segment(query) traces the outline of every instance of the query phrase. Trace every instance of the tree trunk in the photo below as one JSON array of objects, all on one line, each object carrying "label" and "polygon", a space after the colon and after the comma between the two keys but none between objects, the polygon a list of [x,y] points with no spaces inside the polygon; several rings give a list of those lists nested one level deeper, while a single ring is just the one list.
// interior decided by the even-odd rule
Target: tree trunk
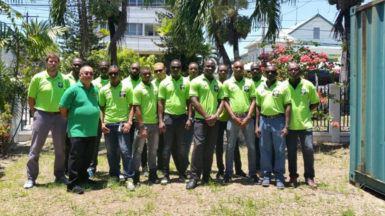
[{"label": "tree trunk", "polygon": [[88,33],[89,33],[88,27],[87,8],[86,0],[78,0],[78,5],[77,3],[78,9],[79,20],[80,28],[80,35],[81,43],[80,54],[80,58],[83,58],[87,56],[89,41],[88,43],[89,37]]},{"label": "tree trunk", "polygon": [[110,33],[110,38],[109,51],[111,59],[111,65],[116,65],[117,63],[117,46],[116,41],[113,40],[114,37],[116,33],[115,31],[115,27],[112,16],[111,18],[110,16],[108,19],[108,26]]},{"label": "tree trunk", "polygon": [[345,49],[343,51],[341,59],[342,66],[341,71],[341,76],[340,81],[344,83],[345,84],[349,83],[350,73],[350,26],[350,14],[348,9],[347,12],[344,13],[344,34],[342,40],[345,45]]},{"label": "tree trunk", "polygon": [[[117,64],[117,43],[124,35],[126,29],[127,23],[127,0],[122,0],[121,12],[118,27],[115,33],[115,28],[112,18],[108,18],[108,24],[110,31],[110,44],[109,51],[111,58],[111,64]],[[111,29],[113,29],[114,30],[112,33]]]}]

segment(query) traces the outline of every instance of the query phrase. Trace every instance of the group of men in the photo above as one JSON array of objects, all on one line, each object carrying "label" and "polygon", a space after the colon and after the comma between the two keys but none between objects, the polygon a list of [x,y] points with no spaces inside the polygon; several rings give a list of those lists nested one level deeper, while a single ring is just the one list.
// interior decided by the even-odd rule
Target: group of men
[{"label": "group of men", "polygon": [[[278,72],[276,65],[268,65],[263,72],[261,65],[256,63],[251,65],[250,78],[245,75],[244,64],[237,60],[232,66],[233,75],[228,79],[229,66],[220,64],[215,78],[216,64],[212,59],[204,62],[202,75],[197,63],[190,63],[185,78],[181,72],[182,66],[180,60],[171,60],[169,74],[163,63],[156,63],[153,67],[153,73],[150,67],[140,67],[139,63],[133,63],[130,67],[130,75],[123,80],[118,65],[109,65],[107,61],[101,61],[99,65],[100,76],[93,81],[94,69],[89,66],[84,66],[80,58],[73,59],[71,66],[73,71],[65,76],[58,71],[59,57],[55,53],[46,57],[47,70],[35,75],[31,82],[28,93],[28,104],[34,116],[33,135],[27,167],[28,178],[23,188],[32,188],[35,184],[39,169],[38,161],[40,152],[51,129],[55,152],[55,181],[67,184],[67,191],[79,194],[83,193],[82,182],[94,183],[93,178],[96,171],[98,152],[101,134],[104,133],[110,175],[125,183],[128,190],[134,190],[140,183],[140,165],[148,162],[150,184],[170,184],[170,159],[172,155],[179,176],[178,181],[187,183],[185,188],[190,189],[196,188],[200,179],[203,184],[211,180],[210,174],[215,150],[218,170],[216,177],[224,183],[229,183],[233,176],[233,162],[236,169],[235,174],[246,177],[240,166],[239,141],[239,132],[242,132],[247,148],[249,178],[252,183],[268,187],[274,174],[276,188],[284,189],[285,157],[285,149],[287,145],[290,177],[289,185],[297,187],[297,143],[301,143],[304,160],[306,183],[313,188],[317,187],[314,181],[314,167],[311,111],[318,106],[319,99],[313,84],[302,78],[299,64],[292,62],[288,64],[289,79],[285,81],[277,81]],[[190,163],[189,155],[192,139],[194,144]],[[158,178],[157,170],[162,171],[162,179]],[[190,164],[190,178],[187,177],[187,169]],[[224,145],[224,133],[227,137],[227,145]],[[225,165],[222,158],[225,149]],[[120,161],[122,161],[123,172],[121,172]]]}]

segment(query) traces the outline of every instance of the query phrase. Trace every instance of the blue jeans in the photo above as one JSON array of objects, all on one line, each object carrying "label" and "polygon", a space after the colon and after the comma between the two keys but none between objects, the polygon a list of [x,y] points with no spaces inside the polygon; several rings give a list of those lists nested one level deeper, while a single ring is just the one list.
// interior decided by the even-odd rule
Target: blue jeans
[{"label": "blue jeans", "polygon": [[[261,116],[260,121],[261,138],[260,141],[261,163],[261,168],[264,178],[271,178],[271,173],[274,172],[275,177],[277,180],[284,181],[285,165],[285,138],[281,138],[281,133],[284,127],[285,123],[285,118],[283,115],[274,119],[269,119],[265,117]],[[274,153],[274,169],[272,163],[272,156]]]},{"label": "blue jeans", "polygon": [[245,140],[248,150],[248,162],[249,176],[255,176],[257,172],[256,163],[256,150],[255,148],[254,119],[250,119],[248,123],[244,128],[240,128],[230,119],[227,124],[228,144],[226,148],[226,169],[225,174],[231,176],[232,176],[233,172],[234,150],[238,135],[240,129],[245,136]]},{"label": "blue jeans", "polygon": [[133,164],[134,170],[138,171],[141,163],[142,154],[144,145],[146,140],[147,139],[147,153],[148,165],[150,170],[156,170],[157,168],[156,159],[157,161],[157,154],[159,139],[159,128],[157,123],[155,124],[144,124],[147,129],[147,138],[146,138],[141,138],[140,135],[140,128],[138,127],[136,128],[135,133],[135,137],[134,142],[135,144],[134,149],[135,147],[134,154],[134,162]]},{"label": "blue jeans", "polygon": [[119,125],[124,123],[106,123],[106,127],[110,129],[110,133],[105,134],[105,141],[107,152],[107,157],[110,168],[109,175],[115,177],[119,176],[120,172],[120,155],[121,155],[123,166],[124,176],[131,179],[134,175],[132,155],[132,145],[130,141],[130,133],[125,133],[118,131]]}]

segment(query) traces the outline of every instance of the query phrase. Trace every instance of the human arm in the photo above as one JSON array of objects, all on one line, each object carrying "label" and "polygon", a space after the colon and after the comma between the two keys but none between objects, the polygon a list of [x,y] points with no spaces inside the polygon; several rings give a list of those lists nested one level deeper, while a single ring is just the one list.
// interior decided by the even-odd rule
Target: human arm
[{"label": "human arm", "polygon": [[166,131],[165,122],[164,124],[163,117],[164,106],[165,102],[164,99],[159,99],[158,102],[158,113],[159,129],[160,133],[165,133]]},{"label": "human arm", "polygon": [[134,105],[136,119],[137,119],[140,131],[140,138],[144,138],[143,139],[147,137],[147,129],[144,124],[142,119],[142,115],[140,107],[140,105]]},{"label": "human arm", "polygon": [[259,139],[261,136],[261,131],[259,127],[260,113],[261,108],[258,106],[257,105],[255,110],[256,112],[255,130],[255,134]]},{"label": "human arm", "polygon": [[192,116],[192,107],[191,100],[189,99],[186,101],[187,105],[187,114],[188,118],[186,122],[185,127],[186,130],[190,130],[192,125],[192,120],[191,122]]},{"label": "human arm", "polygon": [[59,107],[60,112],[63,117],[67,118],[68,116],[68,109],[67,108]]},{"label": "human arm", "polygon": [[285,107],[285,126],[282,131],[281,133],[281,137],[283,138],[288,134],[288,130],[290,121],[291,105],[290,104],[286,104]]}]

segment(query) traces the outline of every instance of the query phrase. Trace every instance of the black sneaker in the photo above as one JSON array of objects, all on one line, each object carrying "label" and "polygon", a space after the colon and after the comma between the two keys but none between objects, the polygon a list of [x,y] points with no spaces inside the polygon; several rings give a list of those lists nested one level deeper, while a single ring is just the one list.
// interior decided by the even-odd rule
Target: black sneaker
[{"label": "black sneaker", "polygon": [[187,177],[184,173],[184,175],[179,175],[178,180],[179,183],[187,183],[188,181]]},{"label": "black sneaker", "polygon": [[294,188],[298,187],[298,185],[297,178],[295,177],[290,177],[290,179],[288,185],[290,187],[294,187]]},{"label": "black sneaker", "polygon": [[247,177],[247,174],[242,170],[241,169],[238,173],[237,171],[235,175],[238,177],[245,178]]},{"label": "black sneaker", "polygon": [[225,174],[222,182],[223,184],[227,184],[230,183],[231,177],[229,175]]},{"label": "black sneaker", "polygon": [[253,175],[255,176],[251,176],[251,181],[253,184],[260,185],[262,184],[262,180],[259,179],[257,175]]},{"label": "black sneaker", "polygon": [[77,194],[83,194],[84,192],[83,188],[77,185],[76,185],[72,188],[67,188],[67,192],[71,192]]},{"label": "black sneaker", "polygon": [[188,183],[186,185],[186,189],[189,189],[187,190],[193,189],[197,187],[197,180],[192,178],[193,179],[190,179]]}]

